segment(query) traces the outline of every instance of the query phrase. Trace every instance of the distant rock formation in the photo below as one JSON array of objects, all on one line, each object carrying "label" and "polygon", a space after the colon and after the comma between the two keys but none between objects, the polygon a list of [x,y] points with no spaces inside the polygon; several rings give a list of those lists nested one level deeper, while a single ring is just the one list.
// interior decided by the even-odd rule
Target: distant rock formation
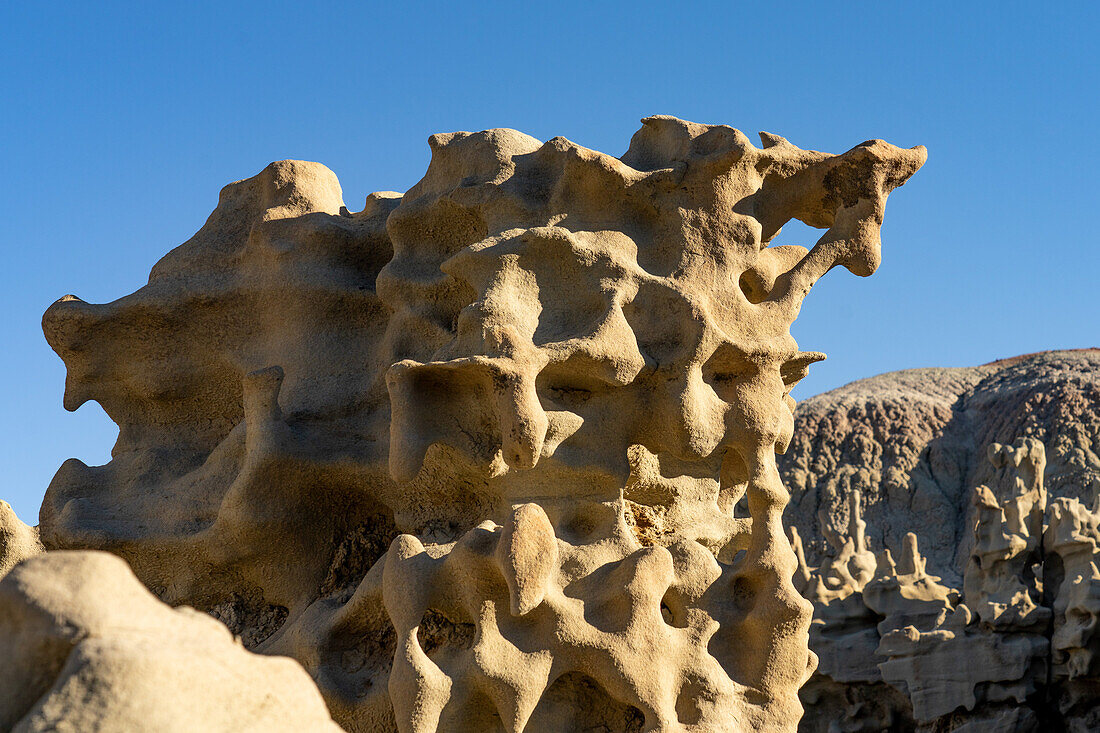
[{"label": "distant rock formation", "polygon": [[964,369],[914,369],[866,379],[806,401],[797,410],[795,437],[779,464],[793,497],[786,514],[800,564],[795,582],[815,606],[810,645],[820,658],[818,671],[801,693],[807,712],[800,728],[805,731],[935,730],[1094,731],[1100,728],[1100,400],[1100,350],[1046,352]]},{"label": "distant rock formation", "polygon": [[[225,188],[205,227],[155,265],[145,288],[112,303],[94,306],[69,295],[50,307],[42,322],[49,342],[67,364],[66,408],[95,398],[121,427],[111,462],[99,468],[69,460],[51,483],[41,513],[41,536],[47,549],[106,549],[125,558],[142,581],[169,604],[189,604],[221,619],[255,651],[293,656],[313,675],[335,719],[349,731],[440,731],[639,731],[794,730],[802,711],[796,691],[815,667],[807,645],[811,608],[791,584],[797,563],[781,520],[787,497],[774,460],[793,437],[792,388],[823,355],[799,350],[789,331],[810,288],[834,266],[869,276],[881,260],[879,233],[887,196],[921,167],[927,153],[870,140],[839,156],[804,150],[765,132],[758,148],[734,128],[647,117],[621,160],[557,138],[545,143],[510,129],[431,136],[432,159],[424,178],[405,194],[372,194],[359,214],[346,211],[335,175],[319,164],[285,161]],[[794,218],[826,231],[813,247],[768,244]]]}]

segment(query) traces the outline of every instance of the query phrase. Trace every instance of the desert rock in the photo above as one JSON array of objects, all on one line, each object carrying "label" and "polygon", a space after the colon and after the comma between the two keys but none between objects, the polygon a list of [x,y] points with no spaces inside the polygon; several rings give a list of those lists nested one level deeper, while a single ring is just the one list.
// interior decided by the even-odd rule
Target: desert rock
[{"label": "desert rock", "polygon": [[37,528],[28,526],[21,521],[7,502],[0,500],[0,579],[18,563],[26,559],[45,551],[39,539]]},{"label": "desert rock", "polygon": [[47,553],[21,563],[0,581],[0,650],[0,729],[29,733],[33,731],[195,731],[339,731],[311,679],[295,660],[248,653],[222,623],[186,607],[175,610],[154,599],[120,558],[98,551],[64,552]]},{"label": "desert rock", "polygon": [[[41,533],[47,549],[105,549],[126,558],[140,579],[168,603],[195,606],[224,620],[253,650],[296,657],[314,677],[337,721],[349,730],[655,731],[792,730],[802,711],[796,692],[815,666],[807,645],[811,608],[791,583],[797,564],[781,518],[788,498],[774,459],[793,439],[792,389],[822,353],[800,351],[789,331],[811,286],[838,264],[863,277],[877,269],[886,196],[920,168],[926,152],[869,140],[838,156],[805,150],[765,132],[759,148],[734,129],[651,116],[619,159],[555,138],[545,143],[510,129],[434,135],[425,178],[404,194],[372,194],[358,214],[347,211],[335,176],[321,165],[287,160],[226,188],[205,227],[155,265],[147,286],[113,303],[95,306],[68,295],[46,311],[43,330],[67,367],[66,408],[95,398],[121,427],[111,463],[97,468],[71,460],[56,474],[41,512]],[[793,217],[826,231],[812,247],[768,245]]]},{"label": "desert rock", "polygon": [[820,657],[819,670],[802,692],[807,709],[802,730],[828,730],[839,719],[840,730],[1094,730],[1100,722],[1098,648],[1100,509],[1100,351],[1082,350],[1029,355],[972,368],[907,370],[863,380],[806,401],[798,408],[793,444],[779,464],[793,496],[785,517],[794,529],[800,565],[796,580],[815,606],[810,645]]}]

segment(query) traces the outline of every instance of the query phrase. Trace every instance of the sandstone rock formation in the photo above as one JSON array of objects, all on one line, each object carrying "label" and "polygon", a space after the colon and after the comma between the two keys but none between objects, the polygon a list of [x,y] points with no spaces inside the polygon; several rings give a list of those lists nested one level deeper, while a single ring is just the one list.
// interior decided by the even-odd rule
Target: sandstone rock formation
[{"label": "sandstone rock formation", "polygon": [[802,730],[1096,730],[1100,725],[1100,680],[1098,623],[1100,518],[1100,351],[1042,353],[967,369],[915,369],[867,379],[806,401],[797,412],[794,442],[779,464],[793,496],[787,512],[801,565],[795,579],[815,606],[810,647],[820,656],[819,670],[802,692],[807,711]]},{"label": "sandstone rock formation", "polygon": [[21,563],[0,582],[0,684],[0,729],[20,733],[39,731],[251,731],[339,731],[311,679],[294,660],[252,654],[244,649],[222,624],[189,608],[174,610],[155,599],[138,581],[123,560],[104,552],[51,552]]},{"label": "sandstone rock formation", "polygon": [[[155,264],[147,286],[113,303],[93,306],[68,295],[46,311],[43,330],[67,367],[66,408],[95,398],[121,427],[111,463],[97,468],[69,460],[54,477],[41,512],[41,534],[48,549],[106,549],[125,558],[142,581],[168,603],[193,605],[222,619],[256,651],[294,656],[310,671],[340,725],[359,731],[642,731],[793,730],[802,711],[796,693],[815,665],[806,643],[811,608],[790,582],[797,566],[781,517],[788,498],[774,461],[793,439],[792,388],[823,354],[798,351],[789,329],[813,283],[838,264],[863,277],[877,269],[886,196],[922,166],[926,152],[870,140],[839,156],[798,149],[781,137],[763,133],[759,149],[734,128],[648,117],[620,160],[557,138],[545,143],[510,129],[432,136],[432,160],[424,178],[406,194],[372,194],[362,212],[348,213],[333,173],[318,164],[286,161],[224,189],[218,207],[198,234]],[[827,231],[812,248],[768,245],[792,217]]]},{"label": "sandstone rock formation", "polygon": [[10,504],[0,499],[0,578],[21,561],[38,554],[44,551],[36,529],[25,524],[15,514]]}]

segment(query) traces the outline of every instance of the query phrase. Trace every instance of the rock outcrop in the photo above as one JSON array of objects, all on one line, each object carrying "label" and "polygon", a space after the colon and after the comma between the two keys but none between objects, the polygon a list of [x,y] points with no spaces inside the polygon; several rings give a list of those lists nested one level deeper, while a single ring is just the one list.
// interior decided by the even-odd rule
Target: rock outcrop
[{"label": "rock outcrop", "polygon": [[[47,549],[106,549],[123,557],[163,601],[208,610],[259,652],[292,655],[314,676],[336,720],[349,731],[636,731],[793,730],[802,711],[796,692],[815,666],[807,645],[811,609],[790,581],[797,566],[781,517],[788,498],[774,461],[793,439],[792,388],[823,354],[799,351],[789,330],[810,287],[838,264],[863,277],[877,269],[886,196],[922,166],[926,152],[870,140],[839,156],[803,150],[766,132],[757,148],[737,129],[648,117],[621,160],[558,138],[544,143],[511,129],[432,136],[432,160],[424,178],[406,194],[372,194],[359,214],[345,210],[335,175],[318,164],[285,161],[224,189],[218,207],[197,235],[158,262],[142,290],[107,305],[92,305],[68,295],[46,311],[43,330],[67,367],[66,408],[95,398],[121,427],[111,463],[97,468],[69,460],[54,477],[41,512],[41,534]],[[827,231],[812,248],[768,245],[792,217]]]},{"label": "rock outcrop", "polygon": [[21,521],[7,502],[0,500],[0,578],[21,561],[45,551],[39,539],[37,528],[31,527]]},{"label": "rock outcrop", "polygon": [[1100,350],[1042,353],[967,369],[915,369],[867,379],[804,402],[796,416],[795,440],[779,463],[793,495],[787,513],[801,566],[795,579],[815,606],[810,645],[820,657],[819,670],[802,692],[807,711],[802,730],[1096,730],[1100,722],[1100,680],[1098,619],[1100,592],[1100,456]]},{"label": "rock outcrop", "polygon": [[20,733],[39,731],[236,731],[339,731],[313,682],[298,663],[290,659],[258,655],[246,651],[221,622],[188,608],[174,610],[152,597],[122,560],[106,552],[50,552],[23,562],[0,581],[0,703],[0,729]]}]

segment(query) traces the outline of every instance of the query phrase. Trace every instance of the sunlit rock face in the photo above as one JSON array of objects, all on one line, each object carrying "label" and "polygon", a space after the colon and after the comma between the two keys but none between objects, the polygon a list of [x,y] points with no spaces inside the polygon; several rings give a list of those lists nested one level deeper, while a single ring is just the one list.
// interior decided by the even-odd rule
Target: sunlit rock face
[{"label": "sunlit rock face", "polygon": [[311,678],[295,660],[251,653],[219,622],[188,607],[173,609],[155,599],[119,557],[99,551],[54,551],[26,559],[0,580],[0,657],[5,661],[0,676],[0,729],[20,733],[35,731],[161,731],[168,733],[195,731],[307,731],[329,733],[340,732]]},{"label": "sunlit rock face", "polygon": [[779,463],[792,497],[786,516],[800,561],[795,583],[815,605],[810,645],[820,658],[818,671],[803,689],[803,730],[849,730],[1055,730],[1092,731],[1100,727],[1100,636],[1097,632],[1100,594],[1100,351],[1087,350],[1040,353],[972,368],[907,370],[863,380],[800,404],[791,448]]},{"label": "sunlit rock face", "polygon": [[[839,156],[804,150],[766,133],[757,148],[737,129],[648,117],[620,159],[557,138],[544,143],[511,129],[432,136],[428,173],[406,194],[372,194],[360,213],[348,213],[333,173],[318,164],[285,161],[227,188],[201,232],[156,264],[147,287],[106,306],[64,297],[43,317],[47,339],[67,364],[66,407],[97,399],[121,428],[111,463],[95,468],[70,460],[50,484],[40,529],[46,548],[105,548],[127,559],[143,582],[169,603],[194,605],[222,619],[256,651],[294,656],[314,677],[336,721],[350,731],[645,731],[794,730],[802,711],[797,692],[816,664],[807,646],[811,607],[791,583],[797,563],[781,519],[788,497],[775,464],[795,430],[789,391],[823,354],[799,351],[789,330],[811,286],[837,264],[863,277],[877,269],[886,196],[922,166],[926,152],[870,140]],[[813,248],[768,245],[792,217],[826,231]]]},{"label": "sunlit rock face", "polygon": [[2,577],[17,564],[44,551],[38,536],[37,529],[24,524],[16,515],[10,504],[0,499],[0,577]]}]

